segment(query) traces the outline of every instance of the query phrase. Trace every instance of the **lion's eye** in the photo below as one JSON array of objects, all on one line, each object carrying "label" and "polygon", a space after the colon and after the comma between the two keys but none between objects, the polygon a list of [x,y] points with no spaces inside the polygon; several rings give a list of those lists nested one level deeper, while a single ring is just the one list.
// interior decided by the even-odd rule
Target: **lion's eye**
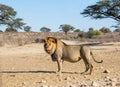
[{"label": "lion's eye", "polygon": [[52,42],[55,43],[54,39]]}]

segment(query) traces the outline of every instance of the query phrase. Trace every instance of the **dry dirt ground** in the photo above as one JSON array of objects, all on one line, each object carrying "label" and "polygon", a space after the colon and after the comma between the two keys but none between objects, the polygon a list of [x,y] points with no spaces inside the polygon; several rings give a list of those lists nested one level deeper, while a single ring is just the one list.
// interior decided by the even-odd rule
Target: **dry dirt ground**
[{"label": "dry dirt ground", "polygon": [[55,73],[57,70],[57,66],[56,62],[52,62],[52,61],[49,55],[45,53],[44,48],[43,50],[43,45],[42,43],[38,43],[36,44],[32,44],[16,47],[12,47],[8,46],[4,47],[0,47],[0,87],[120,87],[120,43],[108,43],[113,45],[111,45],[105,46],[107,45],[101,46],[93,46],[91,47],[95,58],[98,60],[101,60],[101,58],[104,62],[101,64],[99,64],[95,63],[91,58],[91,61],[94,67],[93,70],[92,75],[85,75],[79,74],[85,70],[85,69],[82,59],[80,62],[74,63],[64,62],[63,65],[62,75],[61,78]]}]

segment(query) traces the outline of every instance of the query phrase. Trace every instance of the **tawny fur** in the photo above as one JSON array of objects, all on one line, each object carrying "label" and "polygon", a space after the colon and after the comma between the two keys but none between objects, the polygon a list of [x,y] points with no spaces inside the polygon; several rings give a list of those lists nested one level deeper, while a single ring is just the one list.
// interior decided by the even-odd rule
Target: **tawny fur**
[{"label": "tawny fur", "polygon": [[[80,61],[82,59],[83,59],[86,69],[83,73],[87,74],[91,74],[92,72],[93,66],[90,62],[90,59],[91,55],[95,62],[100,63],[101,63],[104,61],[102,60],[99,62],[95,60],[89,46],[79,46],[73,45],[75,46],[68,45],[63,42],[62,41],[52,37],[47,37],[46,39],[45,37],[44,44],[44,48],[47,53],[51,55],[52,60],[57,62],[58,66],[58,72],[61,73],[62,67],[62,65],[63,61],[67,61],[73,63]],[[89,73],[85,73],[88,72],[89,69],[90,70]]]}]

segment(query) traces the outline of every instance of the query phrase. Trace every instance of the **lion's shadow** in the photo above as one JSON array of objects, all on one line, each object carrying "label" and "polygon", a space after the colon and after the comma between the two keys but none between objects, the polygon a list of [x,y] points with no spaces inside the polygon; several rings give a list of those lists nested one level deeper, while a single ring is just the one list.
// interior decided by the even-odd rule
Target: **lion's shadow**
[{"label": "lion's shadow", "polygon": [[[56,72],[54,71],[47,71],[43,70],[40,70],[36,71],[0,71],[0,73],[45,73],[52,74],[56,74]],[[63,72],[61,73],[70,74],[80,74],[77,72]]]}]

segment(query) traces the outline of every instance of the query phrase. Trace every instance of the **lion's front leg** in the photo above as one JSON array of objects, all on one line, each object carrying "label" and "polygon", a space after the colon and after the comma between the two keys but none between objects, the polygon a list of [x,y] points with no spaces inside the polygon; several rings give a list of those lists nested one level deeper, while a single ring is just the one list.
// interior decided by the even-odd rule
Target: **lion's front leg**
[{"label": "lion's front leg", "polygon": [[58,72],[60,76],[61,75],[62,67],[62,60],[61,59],[57,59],[58,68]]}]

